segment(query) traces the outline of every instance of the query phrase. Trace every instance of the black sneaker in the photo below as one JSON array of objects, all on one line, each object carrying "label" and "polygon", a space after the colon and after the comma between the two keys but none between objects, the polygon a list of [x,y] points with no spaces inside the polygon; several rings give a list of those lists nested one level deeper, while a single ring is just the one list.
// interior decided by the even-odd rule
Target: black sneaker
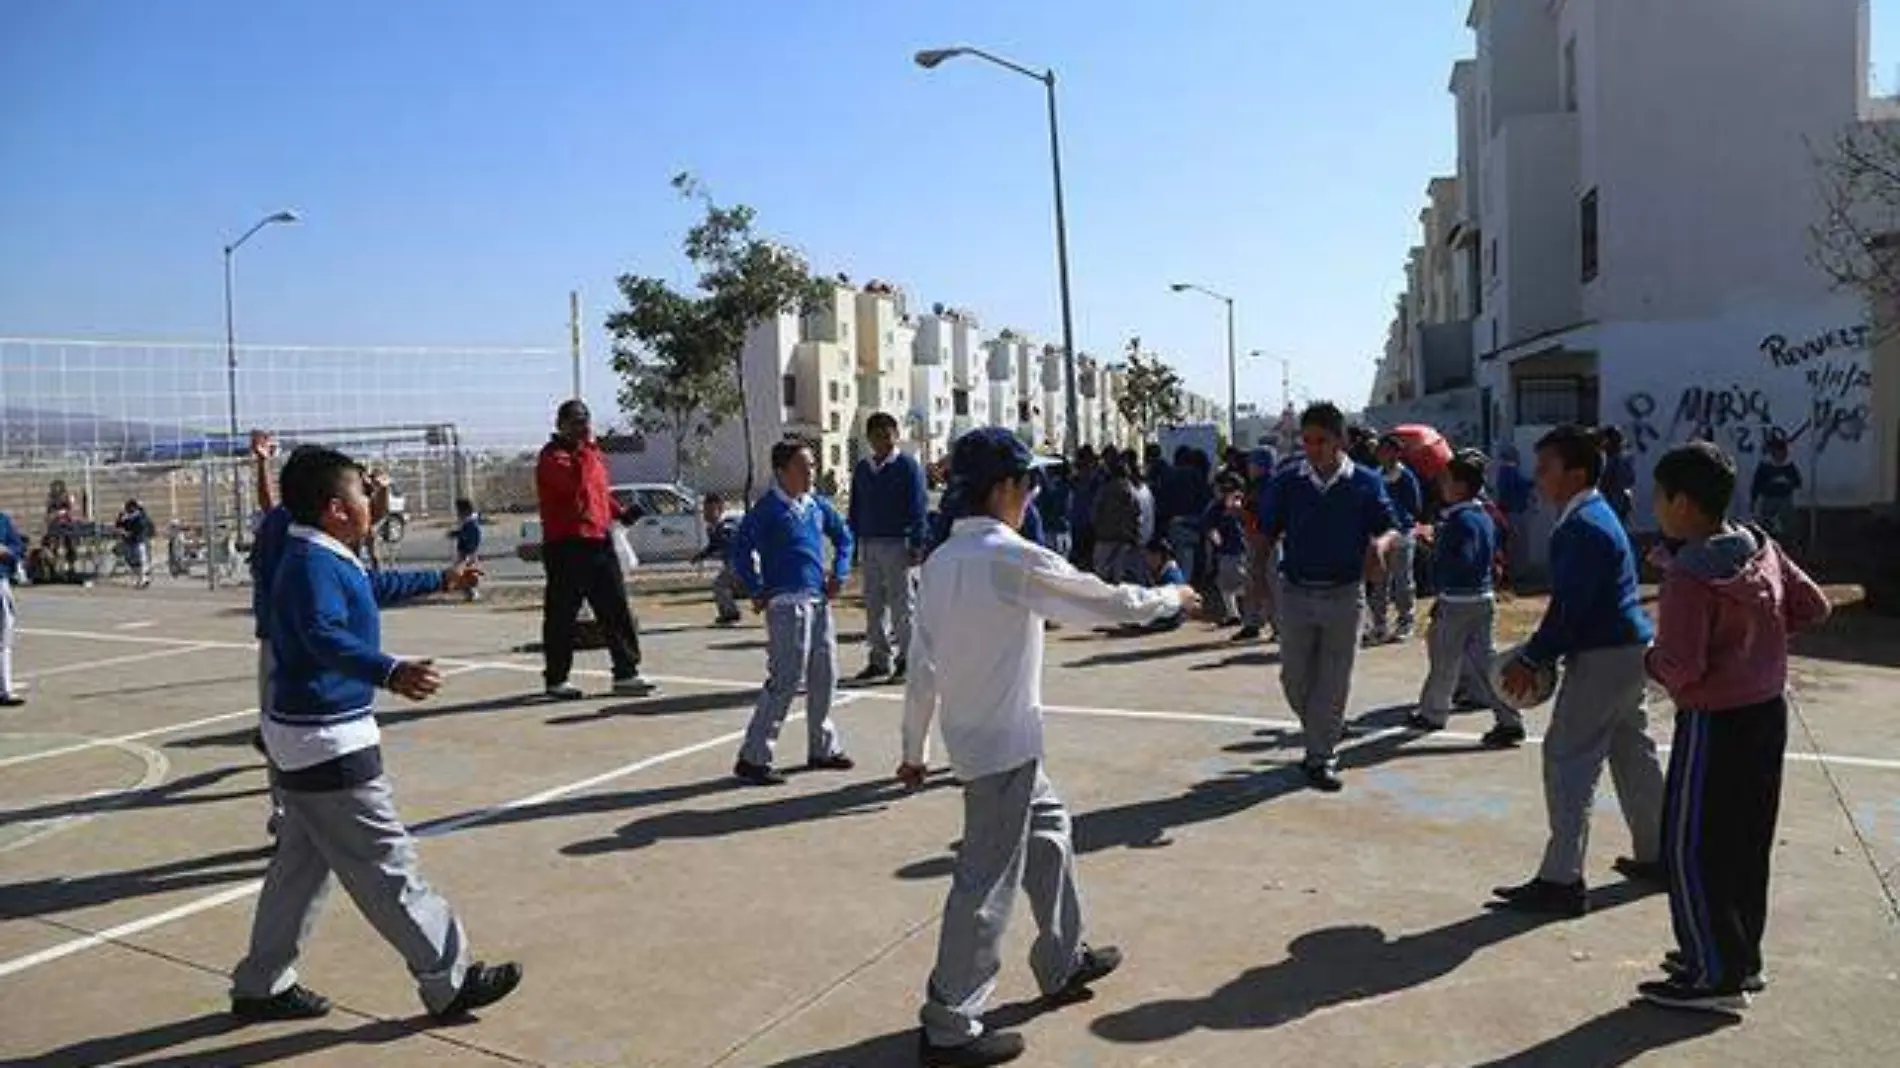
[{"label": "black sneaker", "polygon": [[1481,738],[1480,743],[1484,748],[1497,750],[1517,748],[1525,742],[1527,735],[1525,728],[1520,725],[1500,724],[1487,731]]},{"label": "black sneaker", "polygon": [[808,759],[806,766],[807,770],[820,771],[849,771],[855,769],[855,761],[847,755],[841,752],[828,757]]},{"label": "black sneaker", "polygon": [[1642,862],[1630,857],[1617,857],[1612,864],[1612,869],[1630,881],[1663,884],[1668,880],[1663,864],[1659,861]]},{"label": "black sneaker", "polygon": [[927,1068],[980,1068],[1012,1062],[1021,1057],[1025,1050],[1025,1041],[1016,1032],[985,1032],[969,1043],[955,1046],[938,1046],[931,1043],[926,1035],[920,1032],[918,1045],[920,1063]]},{"label": "black sneaker", "polygon": [[1641,983],[1637,989],[1638,995],[1647,1002],[1666,1008],[1740,1016],[1750,1004],[1749,994],[1743,989],[1724,990],[1705,986],[1695,985],[1674,979]]},{"label": "black sneaker", "polygon": [[1237,643],[1255,641],[1261,637],[1261,627],[1254,625],[1243,625],[1235,634],[1231,636],[1230,640]]},{"label": "black sneaker", "polygon": [[743,782],[756,786],[777,786],[786,784],[786,778],[769,765],[749,763],[742,760],[735,762],[733,774]]},{"label": "black sneaker", "polygon": [[439,1021],[459,1019],[478,1009],[497,1003],[508,996],[518,987],[523,975],[521,965],[512,962],[494,966],[475,961],[466,969],[462,984],[455,998],[447,1006],[430,1014]]},{"label": "black sneaker", "polygon": [[1311,787],[1326,793],[1336,793],[1343,790],[1343,783],[1333,769],[1324,764],[1303,763],[1300,769]]},{"label": "black sneaker", "polygon": [[295,984],[270,997],[231,997],[231,1015],[246,1021],[281,1021],[314,1019],[326,1016],[332,1007],[329,1000],[301,985]]},{"label": "black sneaker", "polygon": [[1446,724],[1437,722],[1418,712],[1413,712],[1407,716],[1404,722],[1406,727],[1411,730],[1423,732],[1434,732],[1446,729]]},{"label": "black sneaker", "polygon": [[869,665],[851,678],[853,683],[866,684],[884,681],[890,674],[889,669],[873,665]]},{"label": "black sneaker", "polygon": [[1123,954],[1117,947],[1109,946],[1094,948],[1084,945],[1078,955],[1076,967],[1062,987],[1044,996],[1044,1002],[1047,1007],[1058,1007],[1085,1000],[1090,996],[1089,987],[1115,972],[1123,962]]},{"label": "black sneaker", "polygon": [[0,696],[0,707],[11,708],[23,707],[26,703],[26,699],[22,696],[15,694],[8,693]]},{"label": "black sneaker", "polygon": [[[1671,950],[1665,954],[1662,964],[1663,971],[1672,979],[1682,982],[1693,981],[1693,970],[1679,950]],[[1743,992],[1752,995],[1764,992],[1767,984],[1764,973],[1758,971],[1742,979],[1741,988]]]},{"label": "black sneaker", "polygon": [[889,681],[896,683],[903,682],[907,674],[907,657],[898,657],[894,663],[892,670],[889,676]]},{"label": "black sneaker", "polygon": [[717,616],[713,624],[714,626],[723,628],[735,626],[740,622],[742,617],[739,615],[735,614],[728,616]]},{"label": "black sneaker", "polygon": [[1494,888],[1493,893],[1506,907],[1516,911],[1573,918],[1584,916],[1589,911],[1585,884],[1581,880],[1567,884],[1534,878],[1522,885]]}]

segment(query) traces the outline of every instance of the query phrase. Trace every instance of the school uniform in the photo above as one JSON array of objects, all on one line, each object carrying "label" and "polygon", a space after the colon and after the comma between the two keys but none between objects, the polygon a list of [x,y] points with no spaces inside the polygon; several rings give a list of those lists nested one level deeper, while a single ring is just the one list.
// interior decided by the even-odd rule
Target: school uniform
[{"label": "school uniform", "polygon": [[[483,532],[479,515],[473,513],[460,520],[449,536],[453,539],[457,564],[471,568],[479,566]],[[479,600],[479,591],[471,586],[466,592],[466,599],[472,601]]]},{"label": "school uniform", "polygon": [[1099,488],[1094,500],[1093,515],[1094,548],[1092,561],[1094,573],[1107,582],[1140,582],[1146,571],[1142,555],[1146,542],[1141,540],[1142,522],[1141,498],[1135,486],[1128,478],[1112,478]]},{"label": "school uniform", "polygon": [[867,622],[868,669],[881,675],[904,665],[910,641],[911,619],[915,604],[915,580],[912,560],[924,546],[928,502],[925,474],[915,458],[896,449],[887,459],[862,458],[853,470],[848,515],[850,531],[858,547]]},{"label": "school uniform", "polygon": [[[254,618],[254,635],[258,643],[256,674],[257,705],[260,732],[271,707],[271,678],[275,667],[271,641],[271,612],[275,579],[290,539],[289,531],[292,522],[288,509],[279,504],[260,515],[253,530],[252,552],[250,557],[252,610]],[[267,833],[276,835],[283,817],[283,805],[274,782],[271,786],[272,811],[266,825]],[[264,752],[261,732],[256,741],[256,748]]]},{"label": "school uniform", "polygon": [[1490,692],[1489,673],[1494,654],[1495,601],[1493,587],[1495,569],[1496,527],[1483,505],[1473,498],[1445,508],[1434,528],[1433,576],[1438,592],[1427,640],[1429,669],[1419,697],[1419,716],[1435,728],[1447,724],[1454,696],[1459,690],[1482,699],[1492,709],[1498,726],[1522,728],[1522,715]]},{"label": "school uniform", "polygon": [[1332,768],[1343,729],[1351,675],[1359,645],[1364,605],[1365,559],[1373,540],[1397,527],[1397,519],[1379,473],[1342,456],[1338,470],[1324,478],[1304,460],[1275,474],[1262,492],[1259,505],[1261,530],[1269,538],[1281,541],[1280,635],[1282,652],[1281,681],[1287,701],[1304,726],[1307,770]]},{"label": "school uniform", "polygon": [[[1414,529],[1423,511],[1423,493],[1417,477],[1405,463],[1399,462],[1390,470],[1380,472],[1395,517],[1396,529],[1399,535],[1390,558],[1387,573],[1382,579],[1369,584],[1369,604],[1373,637],[1381,639],[1392,635],[1408,637],[1415,625],[1415,605],[1414,564],[1416,549]],[[1388,631],[1388,609],[1396,609],[1395,628]]]},{"label": "school uniform", "polygon": [[844,520],[827,500],[810,493],[794,498],[776,485],[747,512],[734,537],[729,554],[731,565],[750,596],[767,600],[765,615],[768,644],[767,678],[756,705],[738,760],[744,765],[769,769],[777,736],[801,685],[807,692],[808,761],[819,762],[843,755],[841,737],[829,714],[837,680],[835,627],[828,593],[824,542],[829,538],[834,553],[829,573],[842,583],[849,573],[854,540]]},{"label": "school uniform", "polygon": [[17,700],[18,696],[14,690],[12,673],[16,610],[12,590],[13,581],[23,566],[26,553],[24,542],[7,514],[0,512],[0,549],[5,555],[0,557],[0,700]]},{"label": "school uniform", "polygon": [[392,785],[384,773],[374,706],[375,690],[386,685],[399,663],[380,649],[380,606],[441,590],[441,576],[430,572],[367,572],[351,550],[318,529],[292,525],[275,573],[268,635],[274,664],[262,734],[284,810],[276,848],[257,904],[248,953],[233,971],[233,999],[266,999],[296,984],[295,962],[326,895],[332,872],[367,920],[405,960],[427,1010],[440,1013],[455,1001],[469,967],[467,936],[449,903],[420,877],[414,840],[394,808]]},{"label": "school uniform", "polygon": [[712,581],[711,590],[717,610],[716,621],[723,624],[735,623],[742,617],[737,595],[744,592],[730,561],[730,548],[737,531],[739,521],[731,517],[722,517],[709,529],[707,544],[695,558],[695,564],[712,558],[720,562],[720,569]]},{"label": "school uniform", "polygon": [[1551,594],[1543,621],[1523,649],[1522,658],[1534,665],[1563,664],[1564,670],[1542,748],[1549,836],[1538,877],[1549,883],[1578,884],[1582,881],[1590,820],[1597,784],[1606,761],[1632,838],[1634,859],[1643,864],[1656,862],[1660,849],[1663,776],[1656,743],[1648,735],[1644,657],[1654,631],[1639,602],[1635,556],[1620,519],[1601,493],[1590,489],[1567,502],[1550,538]]},{"label": "school uniform", "polygon": [[1209,534],[1213,554],[1215,586],[1221,601],[1220,622],[1227,623],[1241,621],[1241,593],[1247,587],[1248,541],[1242,517],[1228,511],[1222,502],[1216,501],[1206,508],[1201,525]]},{"label": "school uniform", "polygon": [[1084,914],[1075,876],[1070,814],[1045,773],[1041,690],[1045,618],[1081,626],[1147,623],[1181,607],[1174,590],[1110,585],[1076,570],[1053,551],[1029,542],[993,517],[957,519],[950,536],[924,565],[902,730],[902,758],[909,765],[925,765],[929,729],[934,718],[964,796],[964,828],[920,1019],[928,1042],[940,1047],[965,1045],[983,1035],[982,1013],[997,983],[1003,940],[1019,887],[1027,891],[1038,931],[1029,955],[1036,983],[1045,995],[1061,990],[1075,974],[1083,957]]}]

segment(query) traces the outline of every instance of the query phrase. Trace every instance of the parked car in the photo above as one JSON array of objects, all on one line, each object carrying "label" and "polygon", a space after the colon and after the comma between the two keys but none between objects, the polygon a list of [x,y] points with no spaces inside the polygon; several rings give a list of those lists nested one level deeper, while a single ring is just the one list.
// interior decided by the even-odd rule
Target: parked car
[{"label": "parked car", "polygon": [[[634,551],[641,561],[687,561],[704,548],[707,542],[707,532],[701,510],[701,496],[697,491],[679,484],[651,483],[634,483],[612,486],[609,491],[633,518],[628,525]],[[542,528],[540,522],[522,523],[520,541],[515,554],[524,561],[537,562],[541,559]],[[737,509],[728,508],[727,515],[740,515]]]}]

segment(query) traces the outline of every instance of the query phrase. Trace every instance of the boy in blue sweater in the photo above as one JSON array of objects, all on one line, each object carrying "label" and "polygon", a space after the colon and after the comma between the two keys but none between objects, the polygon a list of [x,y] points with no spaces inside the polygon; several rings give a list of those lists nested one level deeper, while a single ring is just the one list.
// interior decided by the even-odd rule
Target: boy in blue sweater
[{"label": "boy in blue sweater", "polygon": [[860,683],[902,680],[905,673],[915,596],[915,569],[923,557],[928,507],[925,475],[918,461],[897,449],[898,422],[890,413],[877,412],[868,419],[866,433],[873,452],[854,467],[848,509],[849,528],[858,548],[867,621],[868,664],[853,680]]},{"label": "boy in blue sweater", "polygon": [[743,592],[730,561],[730,548],[738,528],[738,519],[725,516],[725,500],[720,493],[707,493],[702,502],[702,518],[707,534],[707,544],[693,559],[695,565],[710,560],[718,560],[721,566],[711,585],[716,610],[715,627],[729,627],[734,625],[742,618],[736,597]]},{"label": "boy in blue sweater", "polygon": [[0,512],[0,707],[20,707],[26,702],[13,688],[12,667],[15,609],[12,593],[12,584],[23,563],[25,555],[24,543],[6,512]]},{"label": "boy in blue sweater", "polygon": [[[1382,581],[1369,582],[1369,603],[1371,622],[1366,641],[1373,645],[1410,640],[1415,629],[1414,530],[1423,512],[1423,491],[1417,476],[1403,460],[1404,443],[1397,435],[1387,434],[1377,443],[1377,456],[1386,491],[1396,517],[1397,535],[1389,567]],[[1395,626],[1388,628],[1388,606],[1396,609]]]},{"label": "boy in blue sweater", "polygon": [[[831,603],[849,572],[854,539],[832,504],[812,492],[816,464],[809,444],[789,438],[774,445],[771,456],[776,484],[747,512],[732,543],[729,560],[758,612],[765,614],[768,639],[768,674],[734,768],[735,777],[750,785],[781,785],[786,781],[773,767],[774,744],[800,685],[807,690],[808,769],[849,771],[855,764],[845,753],[830,711],[836,687],[836,641]],[[832,542],[833,560],[828,574],[824,557],[824,540]]]},{"label": "boy in blue sweater", "polygon": [[[457,523],[447,535],[454,543],[455,559],[457,563],[470,568],[478,568],[480,563],[480,550],[483,538],[481,519],[471,499],[459,497],[455,502]],[[479,599],[479,589],[471,586],[466,592],[467,599],[472,602]]]},{"label": "boy in blue sweater", "polygon": [[1485,481],[1483,454],[1465,451],[1451,460],[1440,477],[1439,489],[1446,506],[1428,536],[1433,547],[1432,568],[1438,594],[1432,612],[1428,643],[1429,670],[1420,695],[1418,709],[1407,721],[1415,730],[1444,730],[1461,683],[1466,693],[1482,696],[1482,703],[1492,708],[1497,722],[1481,741],[1488,748],[1510,748],[1522,744],[1526,736],[1521,714],[1489,693],[1489,675],[1494,652],[1495,605],[1493,588],[1497,528],[1479,498]]},{"label": "boy in blue sweater", "polygon": [[282,493],[293,522],[273,586],[269,642],[275,659],[263,736],[283,813],[277,846],[257,904],[248,953],[232,973],[231,1009],[242,1020],[314,1019],[329,1012],[330,1002],[299,984],[294,964],[325,896],[332,871],[371,924],[404,957],[430,1015],[451,1020],[509,995],[521,979],[519,965],[470,963],[465,933],[453,910],[417,873],[415,842],[397,814],[383,766],[373,704],[379,686],[416,701],[434,695],[442,680],[428,661],[398,661],[380,650],[379,606],[433,592],[469,588],[480,574],[460,565],[443,572],[366,572],[355,553],[372,528],[362,467],[332,449],[310,448],[295,452],[282,475]]},{"label": "boy in blue sweater", "polygon": [[1540,495],[1561,510],[1549,541],[1551,592],[1543,621],[1501,678],[1506,695],[1517,699],[1532,692],[1535,669],[1562,663],[1565,669],[1542,748],[1549,840],[1537,875],[1526,883],[1494,891],[1509,908],[1578,917],[1587,910],[1584,862],[1596,786],[1606,760],[1633,843],[1633,858],[1619,858],[1614,866],[1624,877],[1659,881],[1663,776],[1646,714],[1645,655],[1654,631],[1639,602],[1636,560],[1621,519],[1597,487],[1605,460],[1596,433],[1568,424],[1546,434],[1537,444],[1536,478]]},{"label": "boy in blue sweater", "polygon": [[1217,480],[1215,498],[1206,508],[1200,523],[1213,557],[1213,577],[1220,600],[1219,627],[1236,628],[1242,625],[1241,594],[1247,585],[1248,541],[1243,518],[1245,514],[1243,487],[1240,477],[1224,472]]},{"label": "boy in blue sweater", "polygon": [[1360,642],[1366,582],[1380,580],[1398,538],[1398,522],[1380,474],[1356,463],[1347,456],[1344,414],[1333,404],[1322,402],[1306,408],[1300,419],[1303,460],[1276,473],[1262,492],[1259,505],[1259,529],[1268,546],[1280,542],[1283,583],[1280,596],[1281,682],[1287,701],[1303,725],[1307,753],[1302,768],[1310,784],[1328,793],[1344,788],[1336,773],[1336,749],[1343,732],[1352,671]]}]

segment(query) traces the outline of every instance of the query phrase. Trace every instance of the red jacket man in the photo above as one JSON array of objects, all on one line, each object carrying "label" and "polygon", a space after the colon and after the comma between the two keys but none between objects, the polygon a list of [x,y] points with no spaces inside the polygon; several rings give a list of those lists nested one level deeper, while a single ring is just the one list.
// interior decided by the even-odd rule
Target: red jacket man
[{"label": "red jacket man", "polygon": [[544,670],[548,696],[561,700],[581,699],[582,692],[568,682],[574,653],[574,625],[583,600],[590,606],[612,660],[615,694],[638,696],[650,694],[656,688],[641,676],[637,624],[628,601],[619,561],[610,538],[613,523],[623,519],[624,510],[611,496],[605,460],[592,435],[590,414],[583,401],[569,400],[558,409],[555,434],[539,455],[536,472],[538,507],[543,529],[542,557],[547,579],[543,624]]}]

